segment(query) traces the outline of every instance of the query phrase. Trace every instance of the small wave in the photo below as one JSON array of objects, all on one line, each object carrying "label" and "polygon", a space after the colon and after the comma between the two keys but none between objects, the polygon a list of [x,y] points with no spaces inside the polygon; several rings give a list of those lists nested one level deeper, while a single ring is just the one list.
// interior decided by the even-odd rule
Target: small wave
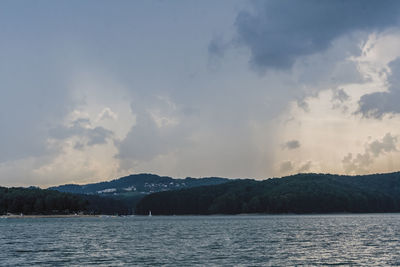
[{"label": "small wave", "polygon": [[15,251],[15,252],[20,253],[37,253],[50,252],[54,252],[58,250],[53,249],[46,249],[34,250],[18,249],[16,250]]}]

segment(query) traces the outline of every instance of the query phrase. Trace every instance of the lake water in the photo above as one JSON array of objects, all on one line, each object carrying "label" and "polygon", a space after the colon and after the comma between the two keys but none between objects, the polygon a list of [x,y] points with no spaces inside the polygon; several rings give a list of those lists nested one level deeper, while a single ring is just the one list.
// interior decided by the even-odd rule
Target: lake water
[{"label": "lake water", "polygon": [[400,214],[363,214],[361,215],[305,215],[257,216],[192,216],[150,217],[84,218],[0,219],[0,266],[91,266],[141,266],[145,265],[182,266],[200,265],[205,266],[273,266],[342,264],[347,265],[368,265],[379,266],[400,264]]}]

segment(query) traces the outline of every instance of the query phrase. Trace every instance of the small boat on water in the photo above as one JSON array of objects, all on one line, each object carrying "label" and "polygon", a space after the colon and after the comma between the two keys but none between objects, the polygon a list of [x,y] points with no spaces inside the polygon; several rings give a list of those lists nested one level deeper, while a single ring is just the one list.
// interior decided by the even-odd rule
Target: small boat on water
[{"label": "small boat on water", "polygon": [[147,216],[151,217],[152,215],[151,211],[149,211],[149,215]]}]

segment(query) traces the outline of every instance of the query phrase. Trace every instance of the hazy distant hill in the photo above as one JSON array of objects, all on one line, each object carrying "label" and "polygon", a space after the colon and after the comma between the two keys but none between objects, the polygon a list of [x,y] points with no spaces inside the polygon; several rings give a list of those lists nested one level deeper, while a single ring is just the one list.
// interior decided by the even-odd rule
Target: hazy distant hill
[{"label": "hazy distant hill", "polygon": [[400,212],[400,172],[393,173],[358,176],[345,176],[325,174],[301,174],[280,178],[267,179],[263,181],[247,180],[238,180],[218,185],[155,193],[146,196],[137,204],[135,212],[139,214],[148,214],[149,210],[154,214],[172,215],[185,214],[228,214],[251,213],[321,213],[344,212]]},{"label": "hazy distant hill", "polygon": [[221,184],[230,181],[230,179],[213,177],[205,178],[195,178],[175,179],[170,177],[154,175],[155,174],[136,174],[109,181],[82,185],[70,184],[51,187],[49,189],[70,193],[105,196],[121,196],[144,195],[156,192],[195,187],[200,186]]}]

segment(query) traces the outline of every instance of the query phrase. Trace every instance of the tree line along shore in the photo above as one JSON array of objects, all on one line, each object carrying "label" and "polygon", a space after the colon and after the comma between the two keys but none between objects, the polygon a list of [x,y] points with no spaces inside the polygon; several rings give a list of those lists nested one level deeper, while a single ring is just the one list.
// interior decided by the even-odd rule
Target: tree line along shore
[{"label": "tree line along shore", "polygon": [[228,180],[221,184],[202,186],[152,193],[136,198],[127,198],[86,194],[75,194],[37,188],[12,188],[0,187],[0,215],[4,216],[8,214],[38,216],[61,215],[78,216],[106,214],[115,215],[127,215],[131,214],[148,215],[151,211],[152,215],[197,215],[254,213],[269,214],[277,214],[292,213],[297,214],[320,213],[355,213],[378,212],[400,212],[400,172],[392,173],[357,176],[348,176],[324,174],[300,174],[279,178],[268,179],[260,181],[245,179]]}]

